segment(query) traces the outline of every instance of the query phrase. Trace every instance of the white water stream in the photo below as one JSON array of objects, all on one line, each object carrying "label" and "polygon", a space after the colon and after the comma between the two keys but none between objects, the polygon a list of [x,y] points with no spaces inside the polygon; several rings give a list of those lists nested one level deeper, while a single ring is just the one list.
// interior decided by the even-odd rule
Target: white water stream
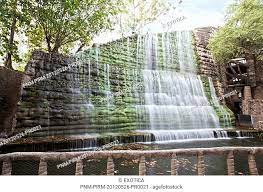
[{"label": "white water stream", "polygon": [[[181,140],[190,139],[217,138],[223,138],[227,137],[227,133],[220,128],[219,119],[214,109],[210,104],[205,94],[203,85],[200,77],[196,74],[197,68],[194,55],[194,49],[192,43],[192,37],[191,32],[185,31],[176,33],[176,42],[173,42],[170,34],[166,34],[159,40],[157,35],[147,35],[143,46],[141,37],[138,38],[137,55],[141,51],[145,51],[145,70],[143,70],[143,78],[145,90],[144,95],[144,105],[138,105],[136,110],[145,111],[148,117],[149,125],[145,127],[144,131],[151,132],[155,137],[155,141]],[[222,113],[226,113],[225,117],[225,121],[230,121],[229,115],[220,106],[219,102],[215,105],[220,107]],[[170,66],[167,68],[159,68],[160,65],[158,57],[162,57],[162,66]],[[212,96],[216,97],[212,82],[210,82],[210,88],[212,92]],[[181,72],[175,72],[174,68],[179,68]],[[162,47],[162,52],[157,48]],[[214,97],[212,101],[217,102]],[[175,54],[172,49],[176,49]],[[162,43],[159,47],[158,43]]]}]

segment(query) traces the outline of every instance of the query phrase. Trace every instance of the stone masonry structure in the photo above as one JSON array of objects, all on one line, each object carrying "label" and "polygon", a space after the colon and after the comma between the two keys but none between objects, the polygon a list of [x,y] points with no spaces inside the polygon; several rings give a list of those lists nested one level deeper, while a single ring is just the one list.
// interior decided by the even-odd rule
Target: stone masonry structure
[{"label": "stone masonry structure", "polygon": [[196,45],[197,53],[199,57],[200,69],[199,69],[201,75],[205,75],[212,78],[218,97],[222,97],[224,94],[223,85],[221,82],[221,66],[216,63],[212,56],[212,54],[208,47],[209,40],[213,34],[217,29],[218,28],[210,27],[204,27],[200,28],[195,28],[194,33],[196,41]]},{"label": "stone masonry structure", "polygon": [[[70,68],[63,72],[36,83],[23,89],[20,102],[18,102],[16,133],[23,131],[25,129],[41,125],[42,129],[33,135],[37,136],[70,135],[72,134],[97,133],[108,131],[113,132],[124,130],[133,130],[138,127],[135,105],[140,102],[144,102],[142,98],[136,98],[133,91],[135,84],[143,78],[141,72],[144,67],[144,63],[139,63],[136,57],[137,53],[137,37],[133,36],[128,38],[102,45],[98,49],[95,47],[86,51],[81,57],[84,62],[79,66]],[[218,97],[223,96],[222,86],[220,82],[220,70],[212,58],[211,53],[207,47],[209,38],[211,37],[215,28],[208,27],[196,29],[194,32],[196,43],[197,58],[199,59],[199,75],[208,76],[212,78]],[[32,80],[65,67],[74,62],[76,62],[76,58],[67,57],[57,54],[50,54],[39,51],[35,51],[25,70],[25,75]],[[137,90],[144,90],[141,84],[137,84]],[[172,33],[171,38],[176,39],[176,35]],[[176,53],[172,55],[176,58]],[[159,38],[162,38],[160,33]]]}]

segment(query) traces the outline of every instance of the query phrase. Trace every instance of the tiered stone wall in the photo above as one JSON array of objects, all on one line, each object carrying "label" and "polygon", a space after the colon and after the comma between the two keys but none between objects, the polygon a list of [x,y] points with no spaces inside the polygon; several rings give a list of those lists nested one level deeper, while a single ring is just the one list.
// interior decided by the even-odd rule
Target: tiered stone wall
[{"label": "tiered stone wall", "polygon": [[202,75],[207,76],[212,78],[218,97],[222,97],[224,95],[224,91],[223,86],[221,79],[221,69],[220,65],[216,63],[212,56],[212,54],[208,47],[209,40],[214,33],[217,29],[218,28],[210,27],[204,27],[202,28],[198,28],[194,30],[194,34],[196,41],[196,47],[197,53],[199,57],[199,73]]},{"label": "tiered stone wall", "polygon": [[[141,126],[145,127],[147,123],[147,117],[142,116],[138,123],[136,109],[136,105],[144,102],[144,90],[142,76],[142,71],[145,67],[145,55],[139,52],[138,56],[138,45],[137,36],[121,39],[113,42],[89,49],[78,55],[78,60],[60,55],[56,54],[50,54],[39,51],[35,52],[32,57],[26,68],[25,74],[34,79],[67,66],[72,63],[78,61],[79,65],[71,68],[63,72],[24,88],[18,110],[17,115],[17,124],[16,131],[19,132],[24,129],[36,126],[41,125],[42,129],[33,135],[39,136],[75,134],[96,133],[108,133],[133,130]],[[197,51],[199,46],[200,64],[200,74],[204,76],[211,76],[218,91],[220,92],[220,84],[218,80],[218,74],[214,68],[217,66],[212,60],[209,50],[207,50],[207,33],[204,34],[205,40],[203,43],[202,32],[200,42],[197,41]],[[176,46],[176,33],[170,33],[169,37],[172,43],[173,49],[166,50],[171,57],[172,63],[168,66],[163,57],[162,40],[164,34],[157,34],[160,55],[157,62],[160,69],[179,71],[178,66],[179,66]],[[140,43],[145,42],[142,38]]]},{"label": "tiered stone wall", "polygon": [[[200,74],[212,77],[213,83],[215,87],[217,94],[219,97],[234,90],[227,87],[226,81],[226,77],[225,73],[226,69],[224,65],[216,64],[208,47],[209,40],[211,36],[217,29],[212,27],[205,27],[203,28],[198,28],[194,30],[195,37],[196,41],[197,52],[200,59],[199,62],[200,70]],[[259,127],[262,125],[263,117],[262,113],[263,111],[262,103],[263,97],[263,62],[259,60],[255,66],[250,64],[248,71],[250,82],[252,89],[252,95],[251,90],[247,91],[245,87],[244,91],[242,105],[242,110],[244,114],[252,115],[254,120],[255,127]],[[248,63],[253,63],[253,61],[248,61]]]},{"label": "tiered stone wall", "polygon": [[256,99],[263,100],[263,61],[257,61],[257,64],[255,66],[256,75],[255,79],[256,77],[256,82],[257,86],[254,91],[254,99]]},{"label": "tiered stone wall", "polygon": [[250,58],[249,55],[246,59],[246,61],[248,65],[248,75],[249,85],[252,87],[256,87],[257,82],[256,81],[256,67],[254,63],[254,58]]},{"label": "tiered stone wall", "polygon": [[209,40],[213,34],[216,30],[216,28],[212,27],[205,27],[203,28],[198,28],[194,30],[194,33],[196,41],[196,46],[197,52],[199,56],[200,66],[200,74],[201,74],[212,77],[217,77],[219,76],[218,65],[217,65],[212,57],[211,51],[209,50],[208,46]]},{"label": "tiered stone wall", "polygon": [[249,110],[248,108],[248,113],[251,114],[256,122],[255,123],[259,121],[262,121],[263,119],[263,100],[259,100],[255,99],[253,100],[249,100],[248,102]]},{"label": "tiered stone wall", "polygon": [[252,99],[251,88],[250,86],[245,86],[244,89],[243,94],[242,109],[242,113],[246,115],[250,115],[251,110],[250,109],[251,105],[250,107],[249,103]]},{"label": "tiered stone wall", "polygon": [[[263,100],[263,85],[261,85],[263,84],[259,85],[255,88],[254,92],[253,96],[254,94],[254,99],[256,99]],[[262,75],[263,73],[263,72],[261,73]],[[263,78],[263,75],[262,76]]]},{"label": "tiered stone wall", "polygon": [[257,61],[257,64],[255,66],[256,75],[255,73],[256,76],[256,79],[257,85],[263,85],[263,74],[262,76],[263,72],[263,61],[261,60]]},{"label": "tiered stone wall", "polygon": [[[225,85],[225,81],[224,70],[223,72],[224,67],[220,64],[216,63],[209,48],[208,47],[209,41],[211,37],[217,29],[218,28],[210,27],[201,27],[203,28],[198,28],[194,30],[194,34],[196,47],[196,52],[198,56],[199,64],[199,74],[204,77],[206,77],[202,79],[205,79],[207,77],[211,77],[214,86],[216,91],[216,95],[220,98],[221,98],[227,93]],[[224,118],[224,114],[221,114],[220,110],[222,110],[215,106],[214,107],[215,109],[220,118],[221,124],[224,128],[225,127]],[[224,110],[228,112],[230,114],[231,124],[235,124],[235,119],[234,115],[232,111],[226,107],[224,107]],[[207,95],[210,100],[212,100],[211,96],[209,93],[209,84],[207,80],[203,80],[206,91],[208,93]],[[224,99],[222,102],[225,103]],[[212,101],[211,104],[213,105]]]},{"label": "tiered stone wall", "polygon": [[[56,126],[57,131],[63,131],[63,127],[67,125],[70,126],[86,124],[80,117],[81,106],[83,102],[81,96],[72,88],[79,88],[80,86],[78,81],[74,81],[74,77],[78,75],[76,68],[71,68],[65,72],[54,76],[48,79],[34,84],[28,87],[25,87],[22,94],[21,101],[18,105],[19,109],[17,113],[17,131],[22,128],[27,128],[40,125],[45,129],[45,127],[49,127]],[[32,80],[66,66],[72,62],[73,58],[64,57],[58,54],[49,54],[39,51],[33,53],[32,57],[27,66],[25,72]]]},{"label": "tiered stone wall", "polygon": [[[251,87],[249,86],[245,86],[244,91],[244,97],[242,101],[242,110],[243,114],[250,115],[252,116],[254,122],[254,127],[258,129],[262,129],[263,115],[263,99],[253,99],[252,96]],[[259,95],[260,92],[257,92],[257,97],[261,98],[262,95]]]},{"label": "tiered stone wall", "polygon": [[[136,60],[134,56],[136,52],[136,46],[130,44],[130,56],[127,55],[127,42],[117,41],[108,45],[104,45],[97,50],[96,48],[91,49],[79,56],[80,63],[77,66],[70,68],[64,72],[24,88],[21,100],[17,114],[17,124],[16,131],[19,132],[27,128],[41,125],[42,129],[34,134],[39,136],[52,135],[79,134],[87,133],[110,132],[134,129],[136,126],[136,112],[134,106],[135,100],[131,94],[131,90],[134,76],[131,69],[135,67]],[[69,65],[76,61],[75,59],[56,54],[50,54],[39,51],[35,51],[24,72],[33,79],[37,78],[60,69]]]},{"label": "tiered stone wall", "polygon": [[263,130],[263,121],[258,121],[256,125],[256,128],[260,130]]},{"label": "tiered stone wall", "polygon": [[250,72],[249,70],[252,79],[254,83],[250,84],[255,86],[252,89],[247,87],[244,88],[244,92],[243,96],[244,96],[242,103],[243,101],[243,114],[248,114],[252,116],[254,121],[254,127],[258,129],[263,129],[262,124],[263,126],[263,74],[263,63],[262,61],[258,61],[252,68],[250,65]]}]

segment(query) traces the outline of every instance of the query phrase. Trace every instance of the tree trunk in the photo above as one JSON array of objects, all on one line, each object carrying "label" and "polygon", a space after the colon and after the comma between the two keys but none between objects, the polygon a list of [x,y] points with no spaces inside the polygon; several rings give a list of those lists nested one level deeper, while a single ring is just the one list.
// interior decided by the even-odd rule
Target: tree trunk
[{"label": "tree trunk", "polygon": [[59,51],[59,47],[61,46],[54,46],[54,47],[51,52],[54,53],[58,53]]},{"label": "tree trunk", "polygon": [[14,43],[14,36],[16,28],[17,19],[15,15],[13,18],[12,24],[10,30],[9,46],[11,47],[11,48],[7,54],[6,59],[4,63],[4,65],[8,68],[13,69],[12,64],[13,47]]},{"label": "tree trunk", "polygon": [[250,64],[255,65],[257,60],[256,57],[256,55],[251,53],[245,53],[245,59],[247,60],[248,64]]},{"label": "tree trunk", "polygon": [[12,54],[11,53],[7,53],[6,59],[5,60],[4,65],[6,68],[13,69],[12,64]]},{"label": "tree trunk", "polygon": [[46,35],[46,41],[48,49],[49,54],[51,51],[52,53],[51,42],[50,37]]},{"label": "tree trunk", "polygon": [[59,51],[60,46],[61,48],[61,44],[59,40],[57,39],[55,42],[55,44],[52,50],[52,53],[58,53]]}]

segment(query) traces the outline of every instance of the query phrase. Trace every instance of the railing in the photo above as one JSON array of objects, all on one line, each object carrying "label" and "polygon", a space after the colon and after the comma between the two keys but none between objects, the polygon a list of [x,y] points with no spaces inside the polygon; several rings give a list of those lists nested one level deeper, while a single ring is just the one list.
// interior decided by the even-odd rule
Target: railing
[{"label": "railing", "polygon": [[[39,161],[38,175],[47,175],[47,161],[65,161],[85,155],[86,159],[94,159],[103,158],[107,159],[107,175],[114,175],[114,159],[122,158],[129,159],[135,159],[139,160],[139,175],[146,175],[146,158],[171,158],[171,175],[177,175],[178,163],[177,157],[181,155],[196,155],[197,159],[197,175],[205,175],[205,163],[204,159],[205,155],[227,155],[226,162],[227,160],[227,165],[228,175],[234,175],[234,154],[237,152],[248,153],[248,159],[249,171],[251,175],[258,175],[258,172],[255,159],[255,155],[263,155],[263,147],[219,147],[217,148],[200,148],[184,149],[162,150],[140,151],[100,151],[78,152],[23,152],[8,154],[4,154],[0,155],[0,162],[3,162],[2,169],[2,175],[11,175],[12,171],[12,161],[19,160],[32,160]],[[82,160],[78,160],[76,163],[75,175],[83,175],[83,164]]]}]

